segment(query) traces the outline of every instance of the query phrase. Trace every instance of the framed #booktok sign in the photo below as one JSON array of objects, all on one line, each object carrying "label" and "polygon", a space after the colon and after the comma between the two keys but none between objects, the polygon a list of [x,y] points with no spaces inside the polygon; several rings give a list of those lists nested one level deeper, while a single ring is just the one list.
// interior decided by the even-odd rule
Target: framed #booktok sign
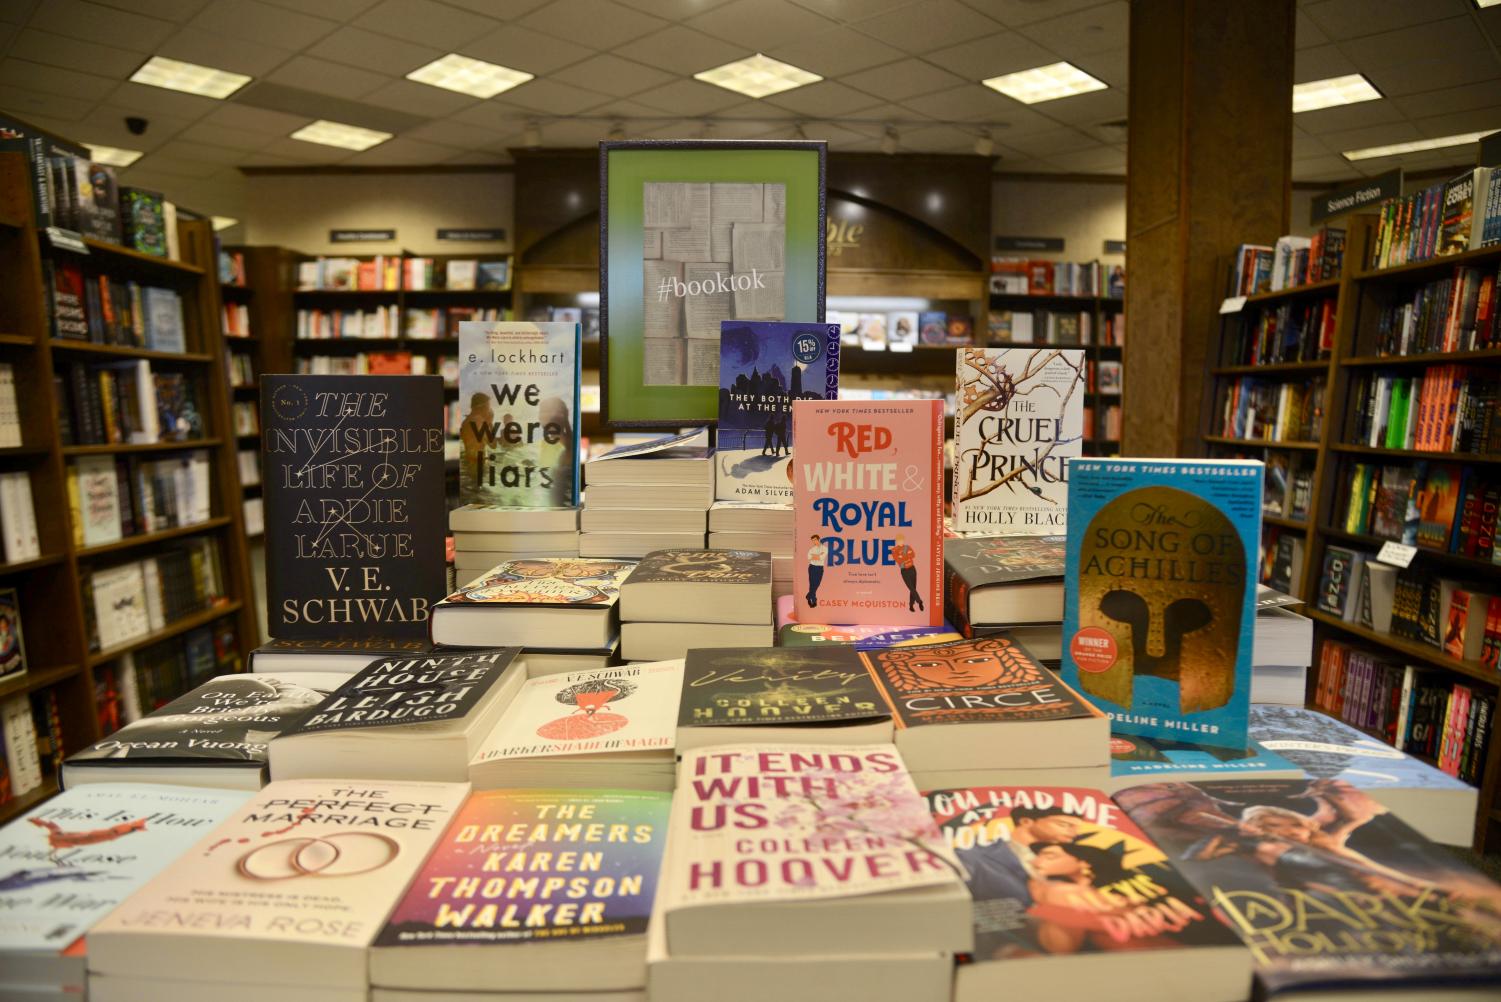
[{"label": "framed #booktok sign", "polygon": [[602,416],[609,427],[675,427],[716,422],[719,394],[720,321],[738,319],[822,322],[825,314],[825,142],[703,141],[609,141],[600,144],[601,218],[600,288]]}]

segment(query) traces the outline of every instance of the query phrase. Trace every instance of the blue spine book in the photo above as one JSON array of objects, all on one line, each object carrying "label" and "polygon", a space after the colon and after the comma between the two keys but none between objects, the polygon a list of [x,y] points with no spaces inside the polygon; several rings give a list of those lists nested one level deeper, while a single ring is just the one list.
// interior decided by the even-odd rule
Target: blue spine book
[{"label": "blue spine book", "polygon": [[792,402],[796,400],[833,400],[838,398],[840,334],[838,324],[751,321],[721,321],[716,500],[792,503]]},{"label": "blue spine book", "polygon": [[1237,749],[1247,748],[1263,464],[1250,461],[1092,459],[1070,459],[1062,665],[1063,678],[1110,716],[1114,732]]}]

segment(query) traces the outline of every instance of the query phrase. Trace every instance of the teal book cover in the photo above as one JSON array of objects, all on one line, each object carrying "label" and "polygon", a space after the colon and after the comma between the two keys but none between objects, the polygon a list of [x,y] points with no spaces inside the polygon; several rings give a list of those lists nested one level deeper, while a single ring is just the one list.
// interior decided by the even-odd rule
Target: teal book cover
[{"label": "teal book cover", "polygon": [[1062,668],[1063,679],[1109,715],[1113,732],[1238,749],[1247,747],[1263,464],[1253,461],[1097,459],[1070,459]]}]

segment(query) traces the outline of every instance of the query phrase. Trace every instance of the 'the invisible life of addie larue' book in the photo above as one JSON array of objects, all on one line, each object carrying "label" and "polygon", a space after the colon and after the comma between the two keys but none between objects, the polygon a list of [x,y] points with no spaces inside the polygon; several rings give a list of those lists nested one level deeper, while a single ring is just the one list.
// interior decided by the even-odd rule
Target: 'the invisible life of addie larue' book
[{"label": "'the invisible life of addie larue' book", "polygon": [[1063,680],[1090,698],[1110,716],[1112,731],[1234,748],[1246,748],[1250,693],[1263,465],[1253,461],[1084,459],[1071,460],[1062,663]]},{"label": "'the invisible life of addie larue' book", "polygon": [[725,320],[720,325],[720,377],[717,450],[716,499],[790,503],[792,495],[792,402],[801,399],[837,399],[839,370],[839,325]]},{"label": "'the invisible life of addie larue' book", "polygon": [[276,639],[427,638],[430,607],[445,594],[443,381],[437,376],[368,376],[267,375],[262,377],[266,524],[274,529],[267,534],[268,633]]},{"label": "'the invisible life of addie larue' book", "polygon": [[461,368],[459,405],[462,412],[459,493],[461,504],[549,507],[567,507],[577,504],[579,481],[579,432],[580,328],[578,323],[465,322],[458,324]]},{"label": "'the invisible life of addie larue' book", "polygon": [[1085,353],[1081,350],[964,347],[957,354],[953,519],[954,531],[964,533],[1047,535],[1062,532],[1066,524],[1068,489],[1066,459],[1081,456],[1084,432]]}]

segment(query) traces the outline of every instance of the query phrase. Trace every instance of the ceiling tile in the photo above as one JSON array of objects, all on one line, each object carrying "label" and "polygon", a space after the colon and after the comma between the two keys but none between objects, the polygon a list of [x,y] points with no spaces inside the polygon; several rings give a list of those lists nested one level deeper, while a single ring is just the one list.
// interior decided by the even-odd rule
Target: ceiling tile
[{"label": "ceiling tile", "polygon": [[285,136],[308,123],[307,117],[245,105],[230,101],[216,108],[201,119],[201,123],[244,132],[256,133],[266,136]]},{"label": "ceiling tile", "polygon": [[101,5],[174,22],[186,22],[206,6],[209,0],[93,0]]},{"label": "ceiling tile", "polygon": [[753,50],[723,41],[679,25],[674,25],[617,48],[616,53],[659,68],[688,75],[725,64],[752,54]]},{"label": "ceiling tile", "polygon": [[501,157],[494,152],[484,151],[466,151],[464,152],[456,153],[441,162],[445,164],[479,165],[492,164],[498,164],[502,162]]},{"label": "ceiling tile", "polygon": [[1292,160],[1292,176],[1294,180],[1304,181],[1311,180],[1332,180],[1337,178],[1353,176],[1354,172],[1349,162],[1336,155],[1327,154]]},{"label": "ceiling tile", "polygon": [[1474,132],[1492,132],[1501,131],[1501,93],[1497,93],[1497,104],[1489,108],[1479,108],[1413,119],[1412,122],[1424,136],[1439,137]]},{"label": "ceiling tile", "polygon": [[198,118],[219,106],[220,102],[211,98],[128,82],[120,84],[108,95],[107,103],[123,109],[122,114],[140,114],[148,116],[156,113],[169,115],[190,121]]},{"label": "ceiling tile", "polygon": [[453,148],[398,136],[368,150],[355,153],[347,162],[352,165],[418,165],[439,163],[456,152]]},{"label": "ceiling tile", "polygon": [[922,0],[916,3],[865,19],[858,23],[859,30],[913,53],[924,53],[993,33],[997,26],[995,22],[953,0]]},{"label": "ceiling tile", "polygon": [[1055,121],[1075,126],[1090,126],[1127,118],[1128,105],[1126,93],[1116,90],[1106,90],[1088,93],[1032,106],[1031,110]]},{"label": "ceiling tile", "polygon": [[1044,173],[1065,173],[1064,169],[1042,158],[1008,160],[1003,159],[995,164],[997,174],[1014,173],[1024,173],[1029,174]]},{"label": "ceiling tile", "polygon": [[504,21],[512,21],[551,1],[549,0],[443,0],[443,2],[489,17]]},{"label": "ceiling tile", "polygon": [[1501,63],[1497,63],[1489,52],[1464,54],[1457,52],[1442,52],[1423,60],[1396,65],[1370,66],[1364,73],[1380,91],[1390,97],[1422,94],[1433,90],[1449,88],[1494,79],[1501,71]]},{"label": "ceiling tile", "polygon": [[262,151],[277,156],[289,157],[301,161],[313,163],[333,163],[347,159],[353,152],[346,149],[292,139],[288,136],[277,139],[268,140]]},{"label": "ceiling tile", "polygon": [[930,52],[925,58],[975,82],[1005,73],[1051,63],[1057,61],[1056,55],[1034,42],[1014,32],[998,32]]},{"label": "ceiling tile", "polygon": [[768,97],[765,101],[811,117],[826,118],[837,118],[847,113],[882,103],[879,99],[834,81],[824,81]]},{"label": "ceiling tile", "polygon": [[582,60],[593,54],[589,48],[518,26],[507,26],[457,46],[457,50],[463,54],[538,75],[546,74]]},{"label": "ceiling tile", "polygon": [[1486,39],[1475,32],[1473,20],[1466,16],[1426,22],[1408,28],[1369,35],[1343,43],[1342,49],[1363,71],[1380,69],[1385,65],[1397,65],[1415,62],[1427,62],[1437,57],[1471,58],[1481,53],[1489,54],[1493,61],[1495,56]]},{"label": "ceiling tile", "polygon": [[266,80],[315,92],[353,99],[363,98],[392,79],[381,74],[308,56],[298,56],[289,60],[266,76]]},{"label": "ceiling tile", "polygon": [[1128,34],[1129,8],[1125,0],[1115,0],[1113,2],[1087,8],[1031,24],[1020,30],[1021,34],[1070,59],[1086,54],[1126,48]]},{"label": "ceiling tile", "polygon": [[302,13],[253,0],[214,0],[191,21],[191,25],[204,30],[286,49],[299,50],[325,36],[339,26],[337,22],[309,15],[304,11],[318,8],[316,4],[307,5]]},{"label": "ceiling tile", "polygon": [[1467,13],[1468,0],[1424,0],[1420,3],[1396,3],[1385,0],[1325,0],[1318,2],[1301,4],[1302,11],[1336,42],[1426,23]]},{"label": "ceiling tile", "polygon": [[264,143],[266,138],[264,133],[226,127],[221,125],[201,121],[188,127],[178,134],[181,139],[197,144],[222,147],[243,152],[259,149]]},{"label": "ceiling tile", "polygon": [[520,24],[529,28],[600,49],[609,49],[666,27],[668,22],[607,0],[556,0],[549,4],[537,9],[520,19]]},{"label": "ceiling tile", "polygon": [[975,132],[948,125],[934,125],[911,129],[901,130],[898,139],[900,150],[910,152],[951,153],[972,153],[976,136]]},{"label": "ceiling tile", "polygon": [[1321,156],[1331,152],[1321,139],[1298,128],[1294,128],[1292,134],[1292,146],[1291,151],[1293,159]]},{"label": "ceiling tile", "polygon": [[149,152],[173,140],[189,124],[189,120],[168,114],[151,114],[146,133],[138,135],[131,132],[124,121],[128,112],[114,105],[102,104],[92,109],[79,120],[77,125],[62,133],[81,142],[113,146]]},{"label": "ceiling tile", "polygon": [[575,114],[597,106],[607,99],[602,95],[550,79],[536,79],[523,84],[491,100],[533,111],[557,115],[568,115]]},{"label": "ceiling tile", "polygon": [[769,104],[762,100],[750,100],[715,112],[715,119],[746,119],[750,120],[761,119],[773,121],[781,120],[790,121],[800,117],[795,112]]},{"label": "ceiling tile", "polygon": [[30,18],[34,9],[41,0],[15,0],[15,2],[0,6],[0,22],[17,25],[26,23]]},{"label": "ceiling tile", "polygon": [[1496,106],[1501,92],[1501,77],[1490,80],[1393,98],[1389,101],[1410,117],[1417,117]]},{"label": "ceiling tile", "polygon": [[153,176],[160,175],[171,177],[194,178],[204,179],[213,177],[225,168],[225,164],[193,160],[182,157],[168,157],[153,153],[141,161],[143,169],[148,169]]},{"label": "ceiling tile", "polygon": [[446,120],[463,125],[475,125],[481,128],[506,135],[518,134],[525,127],[528,116],[527,111],[491,100],[477,103],[450,116]]},{"label": "ceiling tile", "polygon": [[597,121],[574,119],[564,119],[547,122],[541,126],[542,145],[549,147],[592,147],[607,136],[608,126]]},{"label": "ceiling tile", "polygon": [[1051,157],[1060,154],[1075,152],[1100,145],[1100,141],[1075,129],[1061,129],[1050,132],[1037,133],[1029,135],[1013,135],[1009,132],[999,135],[999,141],[1005,145],[1019,150],[1031,156]]},{"label": "ceiling tile", "polygon": [[[910,105],[899,105],[891,103],[883,103],[845,113],[838,117],[847,122],[871,123],[872,127],[878,127],[882,123],[900,121],[926,119],[912,111]],[[930,95],[922,100],[931,100],[935,95]]]},{"label": "ceiling tile", "polygon": [[97,43],[148,52],[155,50],[174,30],[174,25],[162,20],[79,0],[48,0],[37,8],[30,23],[32,27]]},{"label": "ceiling tile", "polygon": [[1358,70],[1355,63],[1341,51],[1336,44],[1300,48],[1296,53],[1294,60],[1294,83],[1303,83],[1356,73]]},{"label": "ceiling tile", "polygon": [[[1388,100],[1374,100],[1351,105],[1339,106],[1300,113],[1294,116],[1298,126],[1314,136],[1368,126],[1404,121],[1406,117],[1400,108]],[[1497,93],[1497,101],[1501,104],[1501,93]]]},{"label": "ceiling tile", "polygon": [[446,53],[441,49],[420,45],[350,26],[346,26],[335,31],[308,49],[308,55],[380,72],[405,74],[436,59]]},{"label": "ceiling tile", "polygon": [[424,141],[459,149],[477,148],[498,142],[509,134],[449,118],[424,123],[403,133],[402,138]]},{"label": "ceiling tile", "polygon": [[444,117],[476,103],[475,97],[408,80],[403,79],[390,81],[366,96],[364,100],[368,103],[410,114],[425,117]]},{"label": "ceiling tile", "polygon": [[1127,50],[1122,47],[1094,53],[1076,55],[1071,60],[1076,66],[1110,86],[1124,92],[1128,90],[1129,71]]},{"label": "ceiling tile", "polygon": [[735,0],[689,20],[689,26],[716,37],[748,46],[763,52],[774,47],[790,43],[808,35],[819,33],[833,26],[829,20],[784,0]]},{"label": "ceiling tile", "polygon": [[1328,150],[1339,152],[1348,150],[1393,144],[1423,138],[1423,134],[1410,123],[1402,122],[1316,134]]},{"label": "ceiling tile", "polygon": [[766,50],[766,55],[829,78],[898,60],[904,55],[900,50],[846,27],[835,27],[826,31],[807,35],[782,46]]},{"label": "ceiling tile", "polygon": [[[685,117],[695,117],[712,113],[724,108],[740,104],[744,101],[743,97],[728,90],[694,80],[682,80],[633,95],[633,100],[668,113]],[[807,90],[811,88],[805,87],[799,90]]]},{"label": "ceiling tile", "polygon": [[216,145],[198,143],[179,138],[167,142],[158,147],[151,153],[152,157],[182,158],[206,164],[231,165],[238,164],[243,158],[243,151]]},{"label": "ceiling tile", "polygon": [[0,86],[0,108],[24,119],[48,117],[70,122],[79,120],[94,107],[94,102],[10,86]]},{"label": "ceiling tile", "polygon": [[257,77],[262,76],[287,59],[292,54],[287,50],[263,45],[186,26],[177,32],[154,50],[159,55]]},{"label": "ceiling tile", "polygon": [[1077,10],[1100,5],[1101,0],[965,0],[966,4],[1002,24],[1013,27],[1031,24]]},{"label": "ceiling tile", "polygon": [[843,76],[840,82],[888,101],[898,101],[954,87],[964,83],[963,79],[920,59],[910,58],[902,61]]},{"label": "ceiling tile", "polygon": [[[376,4],[379,0],[317,0],[316,9],[320,15],[342,22],[347,22]],[[278,7],[299,11],[304,10],[308,7],[307,0],[266,0],[264,1]]]},{"label": "ceiling tile", "polygon": [[102,77],[15,58],[0,60],[0,84],[42,91],[62,96],[94,101],[101,100],[117,86],[116,81]]},{"label": "ceiling tile", "polygon": [[25,29],[16,36],[14,53],[38,62],[112,77],[123,80],[136,70],[146,58],[143,54],[106,45],[97,44],[33,29]]},{"label": "ceiling tile", "polygon": [[[590,110],[592,115],[619,117],[623,119],[642,118],[656,118],[661,116],[662,112],[658,109],[647,106],[632,100],[616,100]],[[720,111],[715,115],[722,115],[726,112]]]},{"label": "ceiling tile", "polygon": [[260,166],[277,167],[303,165],[310,162],[304,159],[294,158],[283,155],[274,155],[261,150],[246,155],[242,160],[240,166],[245,167]]},{"label": "ceiling tile", "polygon": [[849,23],[859,21],[910,4],[914,0],[794,0],[801,6],[830,18]]},{"label": "ceiling tile", "polygon": [[451,51],[467,41],[497,28],[497,22],[489,18],[429,0],[383,0],[378,5],[360,16],[359,23],[361,27],[398,38]]},{"label": "ceiling tile", "polygon": [[1330,40],[1329,36],[1309,17],[1304,9],[1297,9],[1295,17],[1295,45],[1299,48],[1327,44]]},{"label": "ceiling tile", "polygon": [[1126,153],[1109,146],[1100,146],[1095,148],[1069,153],[1052,155],[1047,158],[1056,165],[1070,172],[1112,174],[1124,175],[1126,168]]},{"label": "ceiling tile", "polygon": [[648,88],[664,84],[674,79],[673,74],[610,54],[601,54],[568,67],[565,76],[568,83],[604,94],[616,96],[629,95]]},{"label": "ceiling tile", "polygon": [[616,2],[641,11],[674,21],[682,21],[731,1],[729,0],[616,0]]}]

